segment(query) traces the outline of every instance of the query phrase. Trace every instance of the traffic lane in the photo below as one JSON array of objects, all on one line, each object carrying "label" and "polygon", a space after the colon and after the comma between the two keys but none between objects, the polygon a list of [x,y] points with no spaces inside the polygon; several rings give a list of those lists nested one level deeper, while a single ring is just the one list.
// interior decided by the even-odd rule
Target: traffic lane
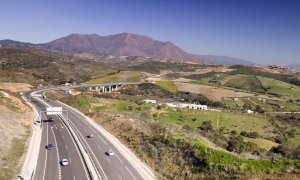
[{"label": "traffic lane", "polygon": [[[64,112],[66,116],[68,114],[69,118],[72,123],[79,123],[73,128],[87,126],[86,128],[76,128],[82,135],[82,137],[86,139],[86,136],[91,133],[95,133],[98,135],[94,137],[96,141],[88,144],[95,155],[99,163],[102,168],[98,167],[99,171],[103,169],[106,176],[115,179],[115,178],[134,179],[142,179],[138,173],[126,159],[122,155],[118,150],[116,150],[112,144],[96,129],[87,122],[85,118],[76,112],[70,109],[69,113]],[[105,154],[109,149],[113,149],[116,155],[115,158],[109,157]],[[50,101],[52,105],[56,106],[61,105],[54,101]],[[65,109],[69,107],[64,106]]]},{"label": "traffic lane", "polygon": [[[82,137],[81,138],[87,139],[87,135],[91,133],[95,133],[98,135],[93,138],[94,142],[87,143],[95,155],[95,157],[98,161],[101,167],[102,168],[98,167],[99,171],[102,169],[107,177],[110,179],[124,179],[142,179],[138,173],[127,160],[121,154],[118,150],[116,150],[112,144],[96,129],[89,124],[83,116],[74,111],[69,109],[69,113],[64,112],[66,117],[67,113],[70,120],[74,125],[74,129],[78,130]],[[113,149],[116,154],[117,155],[113,157],[109,157],[105,154],[109,149]],[[61,105],[56,103],[52,101],[51,104],[55,106]],[[64,106],[65,109],[69,107]],[[82,128],[75,128],[80,127]],[[86,128],[83,127],[86,126]]]},{"label": "traffic lane", "polygon": [[63,123],[61,119],[57,116],[57,118],[60,120],[56,121],[57,125],[57,126],[60,130],[61,137],[60,138],[66,143],[64,143],[69,156],[69,164],[70,164],[73,171],[73,178],[76,177],[74,178],[82,180],[86,179],[90,179],[85,165],[83,159],[77,146],[71,134],[64,123]]},{"label": "traffic lane", "polygon": [[[44,178],[47,180],[55,179],[59,179],[59,164],[57,156],[58,152],[57,153],[58,149],[55,144],[55,138],[52,132],[52,122],[44,122],[44,127],[47,127],[48,131],[48,141],[43,143],[44,145],[44,149],[46,149],[47,154],[46,170],[45,173]],[[46,148],[47,144],[48,145],[52,143],[53,147],[51,150]],[[47,120],[48,119],[51,117],[47,116]]]},{"label": "traffic lane", "polygon": [[60,162],[63,159],[68,159],[69,164],[66,166],[61,166],[61,175],[62,179],[78,179],[82,180],[89,179],[85,165],[83,162],[81,155],[77,149],[77,148],[74,141],[73,142],[73,138],[61,120],[58,116],[55,116],[53,129],[57,142],[59,149],[59,158]]}]

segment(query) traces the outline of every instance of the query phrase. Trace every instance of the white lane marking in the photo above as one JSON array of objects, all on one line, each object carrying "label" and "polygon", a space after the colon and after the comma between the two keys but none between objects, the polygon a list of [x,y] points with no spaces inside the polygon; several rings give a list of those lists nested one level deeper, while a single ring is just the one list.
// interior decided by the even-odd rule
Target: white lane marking
[{"label": "white lane marking", "polygon": [[[45,178],[46,169],[47,161],[47,148],[46,151],[45,162],[44,166],[43,179],[44,180]],[[47,129],[46,133],[47,131],[46,135],[47,133],[47,146],[48,144],[48,122],[46,127]]]},{"label": "white lane marking", "polygon": [[110,163],[110,161],[108,157],[106,157],[108,162]]},{"label": "white lane marking", "polygon": [[55,144],[57,155],[58,164],[59,174],[59,179],[61,179],[61,169],[60,164],[59,166],[60,160],[59,155],[57,142],[53,129],[50,130],[52,131],[54,138]]},{"label": "white lane marking", "polygon": [[120,175],[118,176],[120,180],[123,180]]},{"label": "white lane marking", "polygon": [[66,149],[68,149],[67,145],[66,144]]},{"label": "white lane marking", "polygon": [[62,139],[64,139],[64,136],[62,134]]},{"label": "white lane marking", "polygon": [[81,133],[78,129],[73,123],[74,122],[70,121],[70,125],[72,125],[74,130],[77,131],[78,134],[85,143],[89,149],[95,160],[98,165],[103,173],[105,177],[105,179],[108,179],[102,167],[99,162],[94,153],[85,139]]},{"label": "white lane marking", "polygon": [[126,169],[130,174],[133,178],[135,180],[136,180],[136,179],[131,172],[127,167],[126,165],[125,167]]},{"label": "white lane marking", "polygon": [[69,157],[70,165],[72,161],[71,162],[71,157]]},{"label": "white lane marking", "polygon": [[102,150],[101,146],[99,145],[96,146],[101,150]]},{"label": "white lane marking", "polygon": [[91,129],[95,134],[96,132],[93,128],[89,126],[90,130]]},{"label": "white lane marking", "polygon": [[123,162],[119,157],[117,154],[115,154],[116,156],[123,165]]},{"label": "white lane marking", "polygon": [[98,135],[99,138],[107,145],[107,143],[101,138],[102,137]]},{"label": "white lane marking", "polygon": [[75,180],[75,176],[73,176],[73,180]]},{"label": "white lane marking", "polygon": [[[76,149],[81,161],[82,166],[83,165],[86,175],[87,179],[89,179],[89,178],[86,167],[82,164],[84,164],[83,161],[82,157],[81,156],[78,148],[73,138],[71,138],[73,143],[76,148]],[[69,132],[71,131],[67,131],[70,136],[71,137],[72,137],[71,133]],[[67,129],[66,125],[63,123],[63,126]],[[60,121],[63,121],[60,119],[59,117]]]},{"label": "white lane marking", "polygon": [[63,130],[63,127],[61,123],[60,125]]}]

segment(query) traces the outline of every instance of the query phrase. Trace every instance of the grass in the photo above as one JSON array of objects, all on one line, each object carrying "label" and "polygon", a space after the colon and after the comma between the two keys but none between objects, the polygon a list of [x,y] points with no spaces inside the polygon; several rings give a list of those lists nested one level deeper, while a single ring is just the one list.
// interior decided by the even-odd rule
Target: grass
[{"label": "grass", "polygon": [[237,109],[238,107],[238,106],[235,101],[231,98],[223,98],[222,102],[226,105],[227,105],[227,108],[232,109]]},{"label": "grass", "polygon": [[171,93],[176,93],[177,91],[177,89],[175,83],[172,81],[157,81],[155,84],[163,88],[168,91],[173,92]]},{"label": "grass", "polygon": [[240,89],[247,90],[253,92],[264,92],[265,90],[262,85],[260,81],[260,80],[257,79],[256,76],[244,75],[233,75],[235,76],[231,76],[229,80],[229,77],[227,81],[224,85],[226,86],[235,88]]},{"label": "grass", "polygon": [[121,71],[121,72],[114,74],[103,77],[98,78],[90,80],[84,83],[92,84],[105,83],[122,82],[130,82],[134,83],[135,82],[139,82],[143,76],[142,73],[134,71]]},{"label": "grass", "polygon": [[3,162],[1,167],[0,168],[0,179],[2,180],[6,180],[15,179],[19,171],[19,162],[25,150],[25,145],[27,137],[26,135],[26,138],[22,139],[13,139],[11,147],[8,154],[3,158],[0,160]]},{"label": "grass", "polygon": [[[163,112],[158,116],[158,120],[159,120],[175,124],[180,124],[182,125],[187,124],[193,127],[200,127],[203,121],[212,121],[212,124],[215,129],[222,127],[229,131],[235,130],[239,133],[242,131],[251,132],[255,131],[262,136],[266,138],[275,136],[272,132],[271,132],[274,128],[266,118],[262,116],[258,115],[250,115],[242,113],[223,112],[203,111],[198,111],[187,109],[182,109],[178,111],[174,111],[169,109],[165,112]],[[192,121],[192,118],[197,118],[196,122]]]},{"label": "grass", "polygon": [[293,99],[299,99],[300,97],[300,88],[297,86],[284,82],[277,80],[264,77],[258,77],[258,78],[262,83],[262,85],[266,88],[268,93],[282,95],[280,96],[285,96],[289,97]]},{"label": "grass", "polygon": [[243,140],[246,142],[250,142],[255,144],[259,147],[268,151],[274,146],[275,146],[275,147],[279,145],[279,144],[269,140],[260,138],[253,138],[243,137]]},{"label": "grass", "polygon": [[250,172],[248,171],[255,173],[262,172],[266,173],[270,171],[278,172],[283,171],[291,167],[299,166],[300,162],[298,161],[280,160],[276,161],[268,160],[262,160],[244,159],[228,153],[222,150],[217,150],[209,148],[206,144],[201,141],[196,141],[195,146],[199,152],[199,156],[205,156],[211,168],[223,166],[224,167],[230,167],[237,170],[238,168],[241,173],[244,172]]}]

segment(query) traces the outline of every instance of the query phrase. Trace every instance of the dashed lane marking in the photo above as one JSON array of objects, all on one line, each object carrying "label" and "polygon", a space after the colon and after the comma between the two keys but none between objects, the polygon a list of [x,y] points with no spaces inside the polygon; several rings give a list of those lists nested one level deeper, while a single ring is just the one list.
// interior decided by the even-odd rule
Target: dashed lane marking
[{"label": "dashed lane marking", "polygon": [[125,167],[126,169],[133,178],[135,180],[136,180],[136,179],[131,172],[127,167],[126,165]]},{"label": "dashed lane marking", "polygon": [[115,154],[116,156],[123,165],[123,162],[119,157],[117,154]]},{"label": "dashed lane marking", "polygon": [[108,162],[110,163],[110,161],[108,157],[106,157]]}]

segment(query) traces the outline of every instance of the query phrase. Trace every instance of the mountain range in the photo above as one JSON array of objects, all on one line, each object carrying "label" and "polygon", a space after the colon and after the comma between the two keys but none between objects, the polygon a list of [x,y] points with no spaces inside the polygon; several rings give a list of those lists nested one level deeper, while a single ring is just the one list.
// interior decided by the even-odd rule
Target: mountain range
[{"label": "mountain range", "polygon": [[253,65],[254,63],[247,61],[239,59],[229,57],[225,56],[203,55],[194,55],[186,52],[177,46],[170,42],[163,42],[152,39],[146,36],[139,35],[130,33],[121,33],[121,34],[102,36],[95,34],[73,34],[51,41],[47,43],[39,44],[35,44],[22,42],[11,40],[0,40],[0,45],[4,46],[11,45],[25,47],[23,46],[32,47],[40,47],[57,50],[66,51],[77,53],[91,53],[99,55],[129,56],[136,56],[151,57],[152,59],[163,60],[170,60],[168,59],[183,61],[189,61],[201,63],[217,64],[230,65],[238,64],[247,65]]}]

